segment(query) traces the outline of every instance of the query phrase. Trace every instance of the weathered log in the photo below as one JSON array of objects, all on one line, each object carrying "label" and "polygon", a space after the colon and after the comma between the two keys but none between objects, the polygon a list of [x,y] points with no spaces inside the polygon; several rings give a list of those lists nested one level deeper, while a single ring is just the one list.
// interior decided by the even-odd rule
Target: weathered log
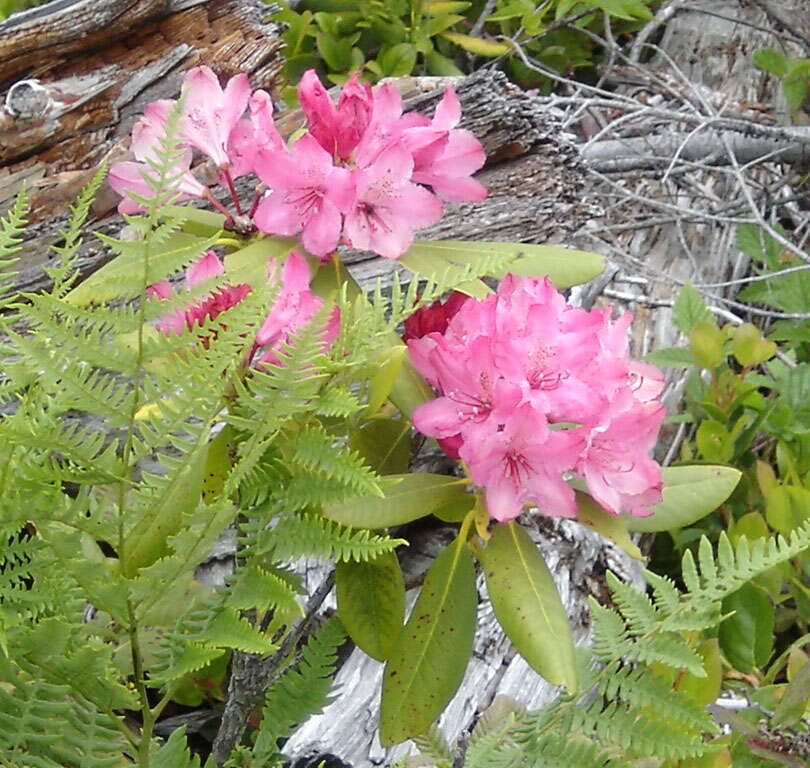
[{"label": "weathered log", "polygon": [[[709,165],[729,165],[727,149],[721,136],[680,132],[595,142],[583,150],[582,157],[588,167],[603,174],[626,173],[631,171],[665,169],[671,165],[675,157],[685,162],[702,163]],[[790,129],[781,129],[776,136],[754,136],[731,132],[723,132],[730,143],[733,155],[739,164],[744,165],[766,158],[768,162],[801,163],[810,159],[810,128],[802,126]]]}]

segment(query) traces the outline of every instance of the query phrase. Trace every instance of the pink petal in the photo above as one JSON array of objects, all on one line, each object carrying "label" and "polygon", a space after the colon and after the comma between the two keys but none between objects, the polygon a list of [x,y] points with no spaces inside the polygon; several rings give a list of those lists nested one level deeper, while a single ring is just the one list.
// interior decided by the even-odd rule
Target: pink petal
[{"label": "pink petal", "polygon": [[515,489],[514,484],[507,479],[499,478],[486,485],[485,496],[487,511],[492,518],[500,522],[507,522],[515,519],[522,513],[523,503]]},{"label": "pink petal", "polygon": [[284,148],[284,143],[274,124],[272,99],[266,91],[256,90],[250,98],[249,104],[251,115],[251,121],[254,127],[257,144],[257,148],[280,150]]},{"label": "pink petal", "polygon": [[303,229],[302,242],[306,250],[311,254],[322,257],[334,251],[337,246],[341,231],[341,215],[337,208],[328,200],[324,198],[320,210],[309,218]]},{"label": "pink petal", "polygon": [[147,291],[147,295],[149,298],[162,299],[169,299],[173,294],[173,290],[171,284],[167,281],[161,281],[150,286]]},{"label": "pink petal", "polygon": [[225,273],[224,267],[220,259],[214,251],[210,250],[199,259],[187,268],[185,276],[187,289],[193,287],[200,283],[210,280]]},{"label": "pink petal", "polygon": [[356,199],[355,180],[352,172],[345,168],[335,167],[329,174],[326,184],[326,198],[337,207],[341,213],[345,213],[349,211],[354,204]]},{"label": "pink petal", "polygon": [[336,152],[339,157],[347,160],[360,141],[371,119],[373,98],[371,86],[359,82],[359,73],[354,73],[342,89],[337,108],[337,119]]},{"label": "pink petal", "polygon": [[[233,129],[228,137],[227,150],[229,158],[229,169],[232,179],[252,173],[257,146],[254,128],[249,120],[241,120]],[[224,185],[224,179],[220,179],[220,184]]]},{"label": "pink petal", "polygon": [[455,91],[451,88],[447,88],[445,91],[441,101],[436,109],[434,118],[432,122],[434,128],[441,130],[448,130],[454,128],[460,120],[461,116],[461,106]]},{"label": "pink petal", "polygon": [[311,274],[309,266],[303,255],[297,251],[291,251],[284,263],[283,270],[283,283],[285,287],[292,291],[301,292],[309,289],[311,278]]},{"label": "pink petal", "polygon": [[285,204],[280,194],[275,192],[268,195],[260,202],[254,215],[254,221],[256,225],[262,232],[287,236],[295,235],[302,229],[301,217],[293,206]]},{"label": "pink petal", "polygon": [[358,197],[373,202],[384,200],[390,197],[392,188],[409,180],[413,170],[413,161],[412,157],[405,147],[400,145],[395,145],[382,152],[374,163],[366,169],[354,171],[354,178]]},{"label": "pink petal", "polygon": [[238,122],[246,110],[251,94],[251,89],[247,74],[241,73],[230,78],[223,93],[221,112],[223,133],[227,135]]},{"label": "pink petal", "polygon": [[413,414],[412,423],[417,430],[430,437],[437,438],[448,438],[459,433],[465,420],[459,413],[458,407],[449,397],[440,397],[417,407]]},{"label": "pink petal", "polygon": [[325,88],[321,83],[315,71],[310,69],[305,72],[300,82],[298,90],[299,102],[307,117],[309,132],[314,138],[331,156],[335,151],[337,140],[337,111]]},{"label": "pink petal", "polygon": [[488,193],[486,187],[474,179],[467,177],[455,177],[457,178],[439,176],[427,173],[414,173],[413,180],[419,183],[427,185],[432,187],[433,191],[443,199],[449,202],[459,203],[464,202],[480,202],[487,198]]}]

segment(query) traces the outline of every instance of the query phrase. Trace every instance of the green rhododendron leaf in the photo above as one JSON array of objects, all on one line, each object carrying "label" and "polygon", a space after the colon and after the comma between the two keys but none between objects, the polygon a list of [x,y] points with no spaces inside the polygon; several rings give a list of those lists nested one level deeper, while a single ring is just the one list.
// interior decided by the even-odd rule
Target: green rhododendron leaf
[{"label": "green rhododendron leaf", "polygon": [[531,667],[551,683],[565,686],[574,692],[578,687],[573,638],[567,616],[551,574],[542,556],[526,531],[518,523],[496,523],[486,547],[481,549],[478,556],[485,571],[488,592],[496,617],[515,647]]},{"label": "green rhododendron leaf", "polygon": [[148,566],[169,552],[168,539],[183,528],[185,517],[196,509],[201,499],[208,451],[206,430],[200,437],[196,446],[190,449],[184,458],[182,468],[173,471],[171,481],[154,500],[126,536],[124,550],[123,567],[125,575],[132,576],[141,568]]},{"label": "green rhododendron leaf", "polygon": [[224,262],[230,284],[246,283],[250,285],[261,285],[267,280],[268,259],[272,257],[275,261],[280,261],[293,249],[300,244],[295,238],[269,237],[256,241],[237,251],[226,256]]},{"label": "green rhododendron leaf", "polygon": [[447,504],[467,495],[464,482],[455,477],[424,473],[385,476],[379,481],[385,497],[359,497],[342,504],[327,507],[324,511],[325,516],[342,524],[357,528],[382,528],[406,523],[428,515]]},{"label": "green rhododendron leaf", "polygon": [[557,289],[561,289],[586,282],[600,274],[604,268],[603,257],[596,254],[562,247],[520,243],[478,241],[474,242],[448,241],[415,242],[399,260],[406,268],[428,277],[455,265],[462,266],[479,264],[493,257],[514,257],[506,269],[492,271],[488,276],[501,279],[508,272],[522,276],[535,277],[548,276]]},{"label": "green rhododendron leaf", "polygon": [[472,651],[476,621],[477,595],[473,560],[464,542],[453,541],[436,559],[427,573],[422,589],[408,621],[400,634],[387,663],[384,675],[380,719],[380,740],[384,747],[423,734],[441,713],[460,685]]},{"label": "green rhododendron leaf", "polygon": [[666,467],[663,472],[664,489],[662,502],[654,507],[652,516],[646,517],[636,517],[626,516],[628,530],[632,532],[654,532],[674,529],[690,525],[707,515],[727,500],[741,478],[741,472],[730,467],[709,465]]},{"label": "green rhododendron leaf", "polygon": [[337,563],[335,581],[339,616],[342,624],[356,645],[371,657],[380,661],[387,659],[398,637],[404,621],[405,611],[405,589],[403,575],[395,553],[389,552],[365,562],[350,561]]},{"label": "green rhododendron leaf", "polygon": [[621,548],[630,556],[640,561],[647,561],[629,535],[626,518],[610,514],[600,506],[587,493],[577,492],[576,499],[578,510],[578,522],[592,529]]},{"label": "green rhododendron leaf", "polygon": [[403,362],[407,354],[407,348],[404,344],[388,348],[385,352],[377,361],[378,369],[369,382],[369,392],[366,416],[373,416],[385,402],[391,393],[395,382],[402,368]]},{"label": "green rhododendron leaf", "polygon": [[734,613],[730,617],[724,620],[719,629],[720,646],[726,658],[737,671],[749,673],[764,665],[770,657],[773,649],[774,607],[770,598],[764,590],[749,583],[727,597],[722,604],[723,614]]},{"label": "green rhododendron leaf", "polygon": [[386,418],[375,418],[362,424],[352,435],[349,442],[350,447],[357,452],[374,471],[381,475],[407,474],[411,450],[411,432],[410,423],[406,421]]}]

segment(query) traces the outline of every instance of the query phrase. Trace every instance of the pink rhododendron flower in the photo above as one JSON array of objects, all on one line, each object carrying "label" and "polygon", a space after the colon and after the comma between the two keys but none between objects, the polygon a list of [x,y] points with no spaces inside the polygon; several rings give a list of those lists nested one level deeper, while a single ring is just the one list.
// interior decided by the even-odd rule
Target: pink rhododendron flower
[{"label": "pink rhododendron flower", "polygon": [[631,318],[628,313],[613,321],[608,312],[571,308],[548,281],[506,276],[495,295],[480,301],[467,299],[441,329],[407,341],[414,366],[437,391],[440,396],[416,409],[412,420],[416,428],[441,442],[450,455],[457,454],[467,465],[474,483],[484,488],[490,514],[500,521],[516,518],[526,503],[536,504],[543,514],[569,517],[575,515],[574,496],[566,480],[575,474],[582,476],[595,499],[609,512],[645,515],[661,498],[661,467],[650,458],[665,411],[658,399],[664,379],[655,367],[629,360],[627,331]]},{"label": "pink rhododendron flower", "polygon": [[409,128],[403,132],[403,138],[414,159],[413,181],[431,186],[435,192],[445,199],[452,202],[479,201],[486,198],[486,188],[470,176],[484,165],[486,156],[482,146],[471,132],[455,128],[461,117],[461,108],[458,98],[452,89],[447,89],[436,110],[434,118],[426,125]]},{"label": "pink rhododendron flower", "polygon": [[[179,335],[186,329],[191,330],[238,304],[252,290],[248,284],[240,284],[235,286],[227,285],[216,289],[200,300],[159,318],[156,325],[166,335],[174,334]],[[209,251],[187,269],[185,275],[186,290],[205,282],[225,273],[224,265],[214,251]],[[150,287],[149,294],[152,298],[169,299],[173,293],[171,285],[165,280]]]},{"label": "pink rhododendron flower", "polygon": [[[433,118],[402,112],[402,96],[391,83],[369,87],[356,73],[346,82],[335,104],[313,70],[305,72],[299,87],[299,98],[308,121],[307,130],[292,146],[286,146],[274,125],[272,98],[262,90],[252,92],[246,74],[232,76],[224,88],[210,68],[201,65],[188,71],[183,80],[178,139],[184,150],[171,175],[179,178],[178,196],[183,200],[196,197],[206,199],[225,216],[224,228],[242,235],[256,232],[292,236],[300,233],[304,249],[325,259],[342,242],[351,247],[374,251],[388,258],[399,258],[412,244],[415,231],[437,223],[443,210],[442,198],[455,202],[482,200],[486,189],[471,177],[485,162],[484,149],[470,132],[457,128],[462,113],[454,91],[447,90]],[[154,149],[166,129],[167,117],[176,101],[161,101],[150,104],[133,131],[132,146],[137,162],[117,163],[111,168],[110,183],[124,198],[119,209],[129,214],[141,210],[128,193],[148,197],[154,194],[144,176],[155,178],[149,162],[157,159]],[[193,148],[209,157],[217,167],[219,184],[226,187],[235,206],[234,214],[189,172]],[[233,179],[255,172],[261,181],[250,204],[243,207]]]},{"label": "pink rhododendron flower", "polygon": [[[144,208],[128,195],[132,193],[151,200],[155,192],[146,179],[156,179],[157,175],[150,163],[158,162],[157,151],[166,133],[166,117],[169,107],[169,102],[155,102],[147,107],[143,116],[137,120],[132,131],[131,148],[137,162],[125,161],[116,163],[111,166],[108,178],[113,189],[123,197],[117,208],[120,214],[132,214],[142,212]],[[177,189],[181,201],[196,198],[204,199],[207,195],[208,189],[197,181],[189,171],[192,158],[191,151],[189,150],[180,155],[171,171],[181,177]]]},{"label": "pink rhododendron flower", "polygon": [[294,235],[303,230],[302,242],[307,251],[318,256],[325,256],[336,248],[341,232],[342,212],[348,210],[353,198],[353,187],[351,175],[347,169],[335,167],[329,155],[311,135],[306,134],[295,143],[290,151],[284,150],[274,151],[261,150],[257,153],[255,164],[257,174],[273,191],[260,202],[255,213],[255,222],[262,231],[285,235]]},{"label": "pink rhododendron flower", "polygon": [[[281,285],[270,313],[257,334],[256,344],[267,349],[259,358],[259,362],[278,363],[276,351],[281,345],[289,342],[290,334],[306,325],[323,306],[323,299],[312,294],[309,286],[310,280],[310,271],[305,259],[300,253],[293,251],[288,256],[283,266],[281,278]],[[339,310],[336,306],[330,316],[324,335],[323,343],[325,352],[339,333],[340,321]],[[274,279],[275,267],[270,270],[270,280]]]},{"label": "pink rhododendron flower", "polygon": [[[268,282],[279,283],[273,306],[256,336],[254,347],[256,363],[267,362],[278,363],[276,352],[282,344],[289,343],[291,334],[308,323],[323,305],[323,300],[313,295],[309,287],[310,272],[304,256],[294,251],[288,256],[281,270],[271,259],[268,270]],[[156,325],[166,335],[178,335],[204,325],[243,300],[251,290],[251,286],[244,284],[219,286],[203,298],[158,318]],[[220,258],[212,251],[208,251],[205,255],[188,267],[185,274],[186,291],[226,273]],[[336,306],[324,332],[323,343],[325,352],[338,335],[340,318]],[[157,299],[170,299],[174,293],[169,282],[163,281],[149,287],[149,297]],[[209,340],[204,338],[203,343],[207,346]]]},{"label": "pink rhododendron flower", "polygon": [[409,248],[413,241],[414,231],[435,223],[441,218],[442,206],[440,200],[424,188],[410,182],[413,165],[412,157],[403,147],[396,145],[384,151],[370,167],[353,172],[355,191],[353,203],[346,213],[344,228],[344,240],[350,247],[362,250],[371,250],[387,258],[396,259]]},{"label": "pink rhododendron flower", "polygon": [[576,508],[573,489],[564,481],[564,475],[575,463],[582,450],[584,438],[573,430],[550,430],[542,413],[535,412],[528,403],[513,408],[499,423],[492,421],[485,430],[478,430],[474,439],[464,441],[459,451],[460,458],[467,463],[472,481],[485,489],[487,508],[493,519],[507,521],[517,517],[525,503],[535,504],[545,515],[565,517],[576,517]]},{"label": "pink rhododendron flower", "polygon": [[231,78],[223,91],[215,74],[208,67],[200,66],[189,70],[185,75],[181,91],[183,99],[183,117],[181,135],[193,146],[211,158],[219,169],[227,169],[231,162],[227,149],[231,132],[238,124],[248,104],[250,97],[250,87],[246,73],[240,74]]}]

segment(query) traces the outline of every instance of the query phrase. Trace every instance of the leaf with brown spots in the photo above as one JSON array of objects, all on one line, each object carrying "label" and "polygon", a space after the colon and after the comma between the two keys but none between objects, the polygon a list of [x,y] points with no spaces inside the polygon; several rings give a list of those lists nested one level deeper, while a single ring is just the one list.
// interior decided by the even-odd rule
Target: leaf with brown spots
[{"label": "leaf with brown spots", "polygon": [[441,713],[460,685],[472,651],[476,622],[477,594],[473,561],[465,543],[457,540],[449,545],[437,558],[427,573],[423,587],[409,620],[403,629],[387,663],[384,677],[380,718],[380,741],[386,747],[423,734]]}]

